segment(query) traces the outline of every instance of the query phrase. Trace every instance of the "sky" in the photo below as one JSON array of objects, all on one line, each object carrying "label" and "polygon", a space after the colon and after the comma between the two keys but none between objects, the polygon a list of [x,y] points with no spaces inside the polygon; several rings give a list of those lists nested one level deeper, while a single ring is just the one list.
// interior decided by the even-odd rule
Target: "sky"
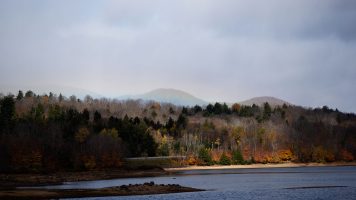
[{"label": "sky", "polygon": [[233,0],[108,0],[100,1],[80,0],[76,1],[66,0],[0,0],[0,91],[4,93],[30,88],[37,93],[48,92],[57,88],[75,88],[113,98],[123,95],[144,93],[157,88],[173,88],[183,90],[207,101],[236,102],[258,96],[274,96],[294,104],[309,107],[319,107],[324,105],[348,112],[356,112],[356,0],[251,0],[247,1]]}]

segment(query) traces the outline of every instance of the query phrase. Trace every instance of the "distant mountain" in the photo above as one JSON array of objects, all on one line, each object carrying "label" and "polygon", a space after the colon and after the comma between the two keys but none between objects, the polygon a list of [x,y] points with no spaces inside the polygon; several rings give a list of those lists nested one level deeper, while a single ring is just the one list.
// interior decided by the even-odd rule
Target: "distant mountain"
[{"label": "distant mountain", "polygon": [[242,105],[246,105],[250,106],[254,104],[255,104],[259,106],[263,105],[266,101],[267,102],[272,106],[274,107],[277,106],[282,106],[284,104],[288,105],[292,105],[292,104],[288,102],[274,97],[264,96],[262,97],[257,97],[247,100],[240,102],[238,102]]},{"label": "distant mountain", "polygon": [[172,89],[166,89],[160,88],[162,89],[157,89],[141,95],[129,96],[125,96],[126,99],[134,99],[151,100],[159,102],[168,103],[170,103],[181,106],[187,106],[204,105],[208,104],[207,102],[192,95],[186,92],[180,90]]}]

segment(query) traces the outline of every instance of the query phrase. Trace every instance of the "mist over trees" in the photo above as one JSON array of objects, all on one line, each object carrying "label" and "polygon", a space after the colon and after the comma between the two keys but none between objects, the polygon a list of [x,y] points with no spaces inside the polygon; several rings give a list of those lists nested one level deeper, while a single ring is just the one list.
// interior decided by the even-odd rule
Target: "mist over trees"
[{"label": "mist over trees", "polygon": [[326,106],[314,109],[308,109],[296,106],[286,105],[272,107],[267,102],[261,106],[254,105],[250,106],[235,104],[229,106],[224,103],[216,103],[205,106],[181,107],[170,104],[160,103],[150,101],[132,100],[121,101],[113,99],[97,99],[87,96],[82,100],[73,95],[68,97],[51,93],[38,95],[31,91],[19,91],[17,95],[0,96],[0,171],[22,171],[43,172],[59,170],[84,170],[118,168],[122,167],[126,157],[157,156],[186,156],[185,164],[199,164],[203,165],[222,164],[274,163],[290,161],[299,162],[318,162],[353,161],[356,155],[356,114],[343,113],[330,109]]}]

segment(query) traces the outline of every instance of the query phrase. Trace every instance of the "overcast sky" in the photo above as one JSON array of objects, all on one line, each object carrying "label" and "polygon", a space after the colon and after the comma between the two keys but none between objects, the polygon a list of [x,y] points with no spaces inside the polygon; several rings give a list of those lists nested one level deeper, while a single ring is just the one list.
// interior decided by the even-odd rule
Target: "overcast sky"
[{"label": "overcast sky", "polygon": [[156,88],[174,88],[183,90],[208,101],[218,101],[235,102],[258,96],[274,96],[299,105],[316,107],[325,105],[349,112],[356,112],[356,0],[251,0],[247,1],[227,0],[162,0],[72,1],[0,0],[0,88],[3,93],[12,90],[31,87],[38,92],[47,92],[52,87],[70,87],[83,89],[109,97],[143,93]]}]

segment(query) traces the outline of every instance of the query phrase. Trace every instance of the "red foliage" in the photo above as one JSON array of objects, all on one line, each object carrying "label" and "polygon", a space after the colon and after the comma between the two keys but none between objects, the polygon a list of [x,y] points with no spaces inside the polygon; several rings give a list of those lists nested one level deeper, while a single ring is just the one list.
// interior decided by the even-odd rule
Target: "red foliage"
[{"label": "red foliage", "polygon": [[342,149],[339,153],[339,155],[341,160],[349,162],[354,160],[354,158],[352,154],[348,151],[346,149]]}]

